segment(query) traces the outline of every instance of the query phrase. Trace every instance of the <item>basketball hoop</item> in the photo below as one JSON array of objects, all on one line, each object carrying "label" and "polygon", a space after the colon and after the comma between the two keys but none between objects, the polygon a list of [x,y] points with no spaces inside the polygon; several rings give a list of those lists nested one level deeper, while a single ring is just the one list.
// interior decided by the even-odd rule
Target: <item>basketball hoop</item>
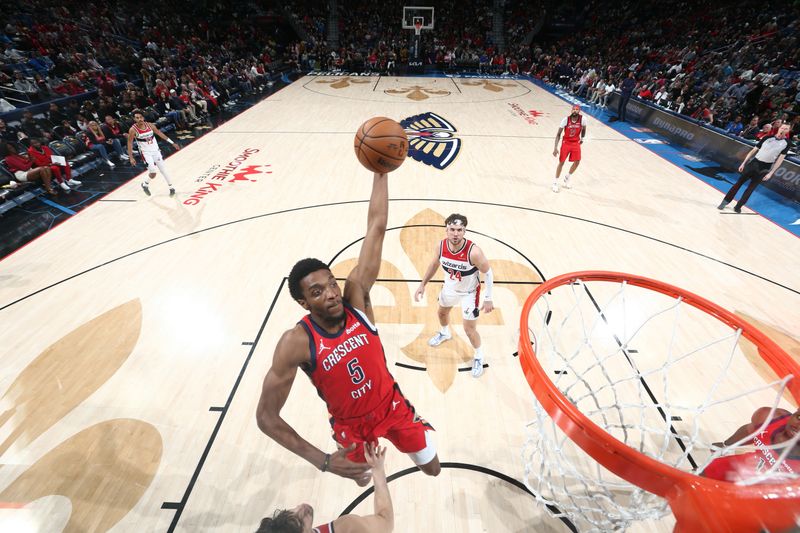
[{"label": "basketball hoop", "polygon": [[[773,412],[788,391],[797,406],[800,401],[800,366],[768,337],[736,315],[691,292],[648,278],[613,272],[587,271],[561,275],[542,284],[528,297],[521,314],[519,352],[525,376],[536,397],[536,419],[529,424],[529,437],[524,450],[526,483],[554,514],[571,518],[580,532],[622,530],[634,521],[660,518],[672,512],[676,521],[675,532],[725,531],[732,532],[782,531],[796,525],[800,512],[800,475],[777,472],[800,436],[773,446],[778,462],[748,481],[734,483],[703,477],[696,474],[737,444],[719,450],[709,445],[714,440],[720,441],[749,418],[753,406],[771,405]],[[766,363],[778,379],[753,389],[752,368],[738,345],[743,338],[756,346],[758,363]],[[732,427],[720,423],[721,417],[747,417]]]}]

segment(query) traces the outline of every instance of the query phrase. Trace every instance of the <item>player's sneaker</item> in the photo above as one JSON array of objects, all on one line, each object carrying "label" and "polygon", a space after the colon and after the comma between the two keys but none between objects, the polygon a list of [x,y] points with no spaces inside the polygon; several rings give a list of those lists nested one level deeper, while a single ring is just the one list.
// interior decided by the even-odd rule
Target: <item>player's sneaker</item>
[{"label": "player's sneaker", "polygon": [[741,213],[742,209],[743,208],[739,205],[737,205],[734,207],[734,211],[737,213]]},{"label": "player's sneaker", "polygon": [[570,181],[569,177],[567,175],[564,179],[563,188],[568,189],[570,189],[571,188]]},{"label": "player's sneaker", "polygon": [[147,184],[143,183],[141,183],[141,186],[143,190],[147,196],[151,196],[151,193],[149,188]]},{"label": "player's sneaker", "polygon": [[556,193],[560,192],[559,191],[559,186],[557,182],[553,182],[552,187],[552,191]]},{"label": "player's sneaker", "polygon": [[717,208],[719,210],[723,210],[727,207],[728,203],[724,201],[722,203],[721,202]]},{"label": "player's sneaker", "polygon": [[441,332],[437,332],[434,336],[429,339],[428,344],[435,347],[439,345],[443,342],[451,339],[452,335],[448,333],[446,335]]},{"label": "player's sneaker", "polygon": [[483,361],[480,359],[474,359],[473,362],[472,369],[471,373],[473,378],[479,378],[483,374],[484,370]]},{"label": "player's sneaker", "polygon": [[174,196],[176,193],[175,189],[172,187],[170,187],[169,190],[169,194],[170,196]]}]

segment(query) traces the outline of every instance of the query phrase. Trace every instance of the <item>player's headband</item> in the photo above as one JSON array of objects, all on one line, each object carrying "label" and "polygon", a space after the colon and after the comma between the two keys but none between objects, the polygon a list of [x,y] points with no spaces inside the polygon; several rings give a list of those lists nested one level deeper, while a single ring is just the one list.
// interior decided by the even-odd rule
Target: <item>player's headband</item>
[{"label": "player's headband", "polygon": [[459,225],[463,226],[464,225],[464,221],[460,219],[456,218],[449,222],[448,225]]}]

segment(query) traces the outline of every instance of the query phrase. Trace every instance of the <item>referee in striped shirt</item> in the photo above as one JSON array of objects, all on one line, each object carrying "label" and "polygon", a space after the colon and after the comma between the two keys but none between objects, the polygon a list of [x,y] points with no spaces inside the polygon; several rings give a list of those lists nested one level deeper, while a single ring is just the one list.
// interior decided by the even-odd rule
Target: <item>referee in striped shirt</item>
[{"label": "referee in striped shirt", "polygon": [[738,169],[741,175],[738,181],[728,192],[718,207],[722,211],[734,198],[736,194],[745,182],[750,181],[747,188],[734,208],[735,213],[741,213],[741,209],[745,204],[756,187],[763,181],[769,180],[780,166],[788,153],[790,148],[790,133],[791,129],[789,125],[783,124],[774,136],[762,138],[759,142],[747,155]]}]

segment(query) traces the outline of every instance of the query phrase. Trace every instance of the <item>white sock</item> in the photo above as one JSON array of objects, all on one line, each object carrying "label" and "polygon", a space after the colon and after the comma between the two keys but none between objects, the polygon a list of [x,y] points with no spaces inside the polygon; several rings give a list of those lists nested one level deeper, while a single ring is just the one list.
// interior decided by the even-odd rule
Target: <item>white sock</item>
[{"label": "white sock", "polygon": [[571,175],[568,172],[565,176],[565,182],[567,179],[568,181]]},{"label": "white sock", "polygon": [[143,185],[148,186],[149,186],[150,182],[150,177],[148,176],[146,176],[143,181]]},{"label": "white sock", "polygon": [[446,325],[441,327],[440,332],[442,335],[449,336],[450,334],[449,329],[449,325]]},{"label": "white sock", "polygon": [[482,347],[479,347],[475,349],[474,359],[481,361],[483,360],[483,356]]}]

